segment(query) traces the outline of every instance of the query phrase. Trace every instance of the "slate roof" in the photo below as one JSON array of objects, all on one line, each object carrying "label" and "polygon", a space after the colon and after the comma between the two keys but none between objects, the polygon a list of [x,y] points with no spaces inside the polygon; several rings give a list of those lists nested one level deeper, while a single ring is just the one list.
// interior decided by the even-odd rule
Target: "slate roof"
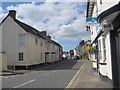
[{"label": "slate roof", "polygon": [[[36,29],[32,27],[31,26],[24,23],[20,21],[15,18],[16,19],[13,19],[15,22],[27,32],[28,32],[37,36],[47,40],[48,42],[53,43],[61,47],[63,47],[61,45],[56,42],[52,40],[47,36],[41,35],[43,34],[39,33],[41,32]],[[9,15],[10,17],[9,13],[3,20],[0,24],[0,25],[6,20]]]},{"label": "slate roof", "polygon": [[26,32],[30,32],[30,33],[38,36],[43,38],[44,39],[45,39],[39,32],[38,30],[22,22],[16,19],[14,21],[23,28]]}]

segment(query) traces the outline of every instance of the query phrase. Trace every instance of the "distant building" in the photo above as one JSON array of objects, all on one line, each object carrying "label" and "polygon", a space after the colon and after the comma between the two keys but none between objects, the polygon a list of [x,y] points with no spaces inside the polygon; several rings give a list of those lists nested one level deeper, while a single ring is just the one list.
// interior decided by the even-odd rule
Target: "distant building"
[{"label": "distant building", "polygon": [[83,54],[84,53],[89,51],[91,46],[91,41],[90,40],[86,41],[82,40],[79,44],[80,45],[76,45],[78,46],[76,47],[74,52],[76,53],[75,56],[79,56]]}]

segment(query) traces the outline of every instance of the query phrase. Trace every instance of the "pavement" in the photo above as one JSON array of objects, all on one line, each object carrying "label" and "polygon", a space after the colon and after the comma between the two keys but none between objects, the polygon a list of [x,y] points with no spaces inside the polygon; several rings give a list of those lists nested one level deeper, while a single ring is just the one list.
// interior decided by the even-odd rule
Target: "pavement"
[{"label": "pavement", "polygon": [[106,82],[100,79],[100,77],[96,71],[94,69],[93,71],[92,65],[92,61],[85,60],[81,60],[84,62],[84,65],[81,71],[78,76],[74,82],[71,86],[70,88],[111,88],[111,90],[112,90],[112,86]]}]

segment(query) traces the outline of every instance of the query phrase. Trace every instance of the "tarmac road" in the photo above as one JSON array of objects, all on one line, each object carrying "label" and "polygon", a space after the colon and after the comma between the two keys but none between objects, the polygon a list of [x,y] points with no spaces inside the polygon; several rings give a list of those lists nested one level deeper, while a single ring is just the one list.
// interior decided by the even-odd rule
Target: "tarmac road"
[{"label": "tarmac road", "polygon": [[9,77],[6,77],[2,78],[2,88],[66,88],[66,87],[70,82],[79,70],[83,64],[83,62],[82,61],[70,60],[65,60],[61,61],[55,64],[51,67],[50,67],[45,70],[41,70],[40,68],[40,71],[38,66],[37,70],[30,73],[23,74],[21,75],[17,75]]}]

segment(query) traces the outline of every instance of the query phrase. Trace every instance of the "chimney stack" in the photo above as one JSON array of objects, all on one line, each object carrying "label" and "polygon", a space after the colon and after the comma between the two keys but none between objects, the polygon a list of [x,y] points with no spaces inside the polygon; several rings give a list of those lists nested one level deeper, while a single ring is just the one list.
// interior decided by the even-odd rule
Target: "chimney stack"
[{"label": "chimney stack", "polygon": [[48,35],[47,37],[50,39],[51,39],[51,36]]},{"label": "chimney stack", "polygon": [[16,19],[16,11],[14,10],[9,10],[9,15],[14,19]]},{"label": "chimney stack", "polygon": [[48,35],[47,34],[47,33],[48,32],[44,31],[39,32],[44,36]]}]

